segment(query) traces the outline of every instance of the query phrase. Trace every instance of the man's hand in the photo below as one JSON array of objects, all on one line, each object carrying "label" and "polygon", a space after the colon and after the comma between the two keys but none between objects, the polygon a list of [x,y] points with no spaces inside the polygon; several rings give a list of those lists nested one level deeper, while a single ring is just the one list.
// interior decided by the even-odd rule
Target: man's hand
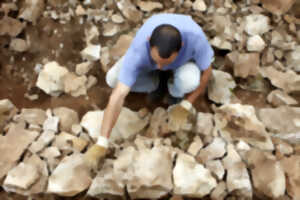
[{"label": "man's hand", "polygon": [[192,124],[189,123],[191,118],[196,115],[196,111],[190,102],[186,100],[183,100],[181,103],[176,105],[170,109],[169,114],[168,128],[172,131],[186,130],[191,128]]},{"label": "man's hand", "polygon": [[108,147],[108,141],[106,137],[101,136],[98,138],[98,142],[88,149],[88,151],[84,154],[84,158],[87,165],[89,167],[92,169],[96,169],[100,160],[105,157]]}]

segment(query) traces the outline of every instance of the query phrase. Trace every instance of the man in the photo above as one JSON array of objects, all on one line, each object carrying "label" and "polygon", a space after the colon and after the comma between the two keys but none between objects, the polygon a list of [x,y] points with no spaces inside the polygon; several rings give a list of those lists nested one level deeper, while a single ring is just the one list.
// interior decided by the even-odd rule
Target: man
[{"label": "man", "polygon": [[[101,135],[98,139],[97,144],[90,148],[86,154],[87,161],[96,166],[98,159],[104,156],[108,145],[108,139],[113,128],[117,120],[126,97],[130,91],[149,93],[149,99],[153,100],[157,100],[163,96],[164,87],[167,87],[169,92],[168,101],[169,104],[177,104],[174,110],[177,114],[176,124],[184,123],[197,97],[204,92],[212,70],[210,66],[214,53],[200,26],[189,16],[174,14],[158,14],[149,18],[137,33],[124,57],[123,57],[107,72],[106,81],[110,87],[114,88],[104,113],[101,129]],[[168,71],[173,72],[173,77],[168,79],[163,72]]]}]

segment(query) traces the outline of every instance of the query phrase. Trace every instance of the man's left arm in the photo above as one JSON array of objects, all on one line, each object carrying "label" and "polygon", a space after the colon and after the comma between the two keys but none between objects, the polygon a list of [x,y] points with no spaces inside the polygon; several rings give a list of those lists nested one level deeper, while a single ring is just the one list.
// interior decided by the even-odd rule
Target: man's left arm
[{"label": "man's left arm", "polygon": [[211,66],[204,70],[201,76],[200,85],[192,92],[186,95],[186,100],[190,102],[192,105],[195,102],[198,97],[203,95],[207,86],[212,73],[212,68]]}]

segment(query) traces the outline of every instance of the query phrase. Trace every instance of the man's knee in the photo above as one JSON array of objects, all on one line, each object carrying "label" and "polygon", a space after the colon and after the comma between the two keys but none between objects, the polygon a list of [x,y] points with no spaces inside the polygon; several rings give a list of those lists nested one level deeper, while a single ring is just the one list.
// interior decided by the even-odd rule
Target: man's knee
[{"label": "man's knee", "polygon": [[118,78],[120,71],[122,63],[123,57],[107,72],[105,79],[106,79],[106,83],[112,88],[114,88],[116,85],[118,81]]},{"label": "man's knee", "polygon": [[187,63],[180,68],[178,69],[180,70],[177,75],[178,77],[177,76],[180,85],[181,84],[183,88],[189,92],[193,91],[194,90],[200,85],[200,71],[196,64],[191,62],[190,62],[188,63]]}]

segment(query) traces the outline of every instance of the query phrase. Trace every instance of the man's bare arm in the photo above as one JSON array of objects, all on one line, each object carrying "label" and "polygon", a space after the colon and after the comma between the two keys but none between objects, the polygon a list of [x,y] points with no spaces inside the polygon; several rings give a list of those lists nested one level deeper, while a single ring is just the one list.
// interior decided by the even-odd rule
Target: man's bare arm
[{"label": "man's bare arm", "polygon": [[187,96],[186,100],[187,100],[191,103],[193,104],[198,97],[199,96],[203,94],[206,88],[212,72],[212,68],[211,66],[205,70],[202,75],[201,78],[200,84],[198,88],[189,94]]},{"label": "man's bare arm", "polygon": [[122,106],[123,108],[124,101],[126,97],[130,91],[130,87],[129,87],[124,84],[120,82],[118,82],[116,87],[114,88],[112,93],[109,99],[108,105],[107,105],[105,110],[101,128],[101,136],[108,138],[110,137],[110,134],[119,116]]}]

